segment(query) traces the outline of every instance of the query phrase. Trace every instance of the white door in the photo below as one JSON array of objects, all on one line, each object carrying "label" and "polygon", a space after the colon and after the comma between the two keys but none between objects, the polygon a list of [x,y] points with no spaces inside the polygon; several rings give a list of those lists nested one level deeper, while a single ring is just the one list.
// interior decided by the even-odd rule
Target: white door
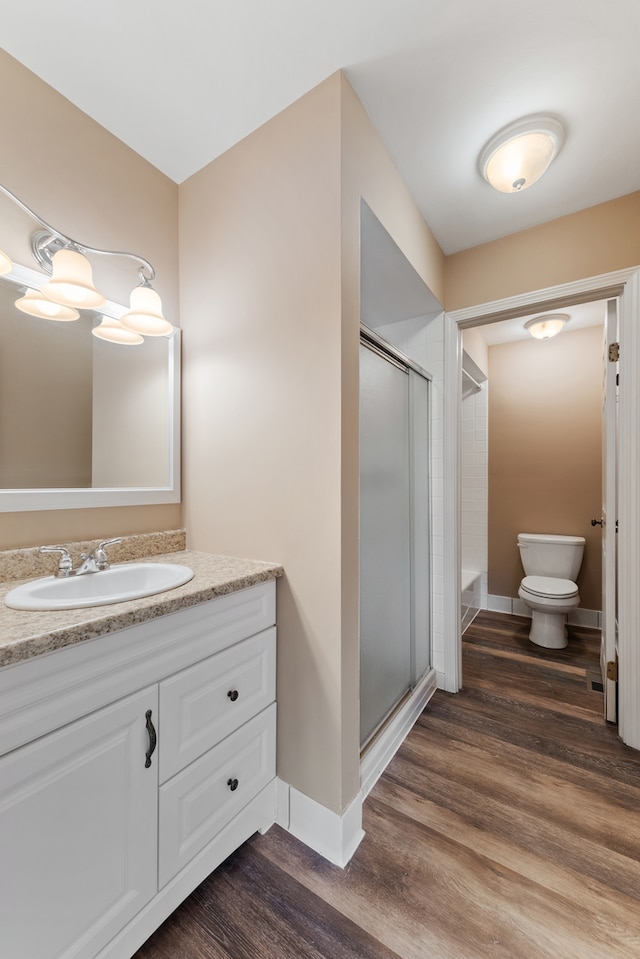
[{"label": "white door", "polygon": [[608,300],[604,329],[603,360],[603,445],[602,468],[602,605],[601,667],[604,692],[604,709],[605,719],[610,722],[617,722],[617,680],[609,677],[607,663],[617,664],[618,658],[617,627],[617,507],[616,483],[617,473],[617,378],[618,364],[615,351],[618,343],[618,300]]},{"label": "white door", "polygon": [[157,686],[153,686],[92,714],[6,755],[0,761],[0,956],[15,959],[85,959],[95,956],[111,937],[151,899],[157,890],[157,763],[154,755],[150,766],[145,765],[150,736],[147,732],[146,711],[157,717]]}]

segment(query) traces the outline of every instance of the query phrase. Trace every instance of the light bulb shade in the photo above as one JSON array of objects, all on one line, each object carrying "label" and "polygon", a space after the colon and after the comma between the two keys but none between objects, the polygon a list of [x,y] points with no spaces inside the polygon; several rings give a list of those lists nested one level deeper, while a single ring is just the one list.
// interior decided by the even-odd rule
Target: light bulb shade
[{"label": "light bulb shade", "polygon": [[539,339],[548,339],[560,333],[566,323],[570,319],[569,314],[554,313],[534,318],[525,323],[525,327],[534,338]]},{"label": "light bulb shade", "polygon": [[479,168],[482,175],[497,191],[505,193],[520,192],[535,183],[546,171],[560,150],[564,141],[564,130],[558,118],[548,115],[535,115],[515,122],[503,128],[487,143],[479,157]]},{"label": "light bulb shade", "polygon": [[69,307],[62,306],[52,301],[35,289],[27,289],[24,295],[15,302],[15,307],[24,313],[42,319],[60,321],[76,321],[80,315],[77,310]]},{"label": "light bulb shade", "polygon": [[13,263],[7,254],[0,250],[0,275],[4,275],[12,271],[13,267]]},{"label": "light bulb shade", "polygon": [[138,345],[144,342],[144,338],[139,334],[133,332],[123,327],[119,321],[109,317],[103,316],[99,325],[92,329],[92,334],[98,338],[114,343],[122,345]]},{"label": "light bulb shade", "polygon": [[151,287],[147,285],[142,285],[133,290],[130,297],[130,310],[122,316],[120,322],[127,329],[148,336],[162,336],[173,332],[173,326],[162,316],[162,309],[161,300],[157,292]]},{"label": "light bulb shade", "polygon": [[82,309],[92,309],[102,306],[105,302],[105,297],[96,290],[93,284],[92,271],[91,265],[84,255],[71,249],[62,249],[55,253],[52,260],[53,270],[51,280],[42,287],[42,292],[50,299],[64,306]]}]

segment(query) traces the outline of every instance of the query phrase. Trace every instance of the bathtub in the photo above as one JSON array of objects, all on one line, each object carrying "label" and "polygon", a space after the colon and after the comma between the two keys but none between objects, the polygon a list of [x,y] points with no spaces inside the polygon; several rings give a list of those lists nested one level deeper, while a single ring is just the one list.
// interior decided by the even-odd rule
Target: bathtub
[{"label": "bathtub", "polygon": [[461,631],[463,634],[475,617],[481,607],[481,572],[464,568],[461,571]]}]

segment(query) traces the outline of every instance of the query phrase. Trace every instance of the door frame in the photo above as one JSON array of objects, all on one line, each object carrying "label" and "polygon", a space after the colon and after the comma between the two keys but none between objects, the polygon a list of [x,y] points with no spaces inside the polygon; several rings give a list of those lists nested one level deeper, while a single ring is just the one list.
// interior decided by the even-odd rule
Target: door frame
[{"label": "door frame", "polygon": [[445,438],[444,456],[445,474],[452,481],[445,483],[445,597],[445,634],[444,689],[457,693],[462,684],[460,610],[461,498],[461,388],[462,330],[466,327],[484,325],[504,318],[552,310],[575,303],[619,297],[620,385],[619,391],[618,508],[619,531],[618,535],[619,689],[618,731],[624,743],[640,750],[640,644],[635,639],[640,633],[640,595],[636,581],[640,563],[640,499],[637,478],[640,474],[640,267],[634,267],[445,313],[445,385],[444,408]]}]

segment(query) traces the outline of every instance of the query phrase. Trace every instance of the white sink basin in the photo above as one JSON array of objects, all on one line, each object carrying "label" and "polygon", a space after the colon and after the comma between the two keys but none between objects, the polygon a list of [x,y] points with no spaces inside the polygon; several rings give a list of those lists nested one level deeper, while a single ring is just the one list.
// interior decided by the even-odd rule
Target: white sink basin
[{"label": "white sink basin", "polygon": [[176,564],[142,562],[115,565],[103,571],[62,578],[51,576],[25,583],[10,591],[4,599],[5,605],[11,608],[25,610],[61,610],[114,604],[155,594],[181,586],[193,578],[194,572],[187,566]]}]

